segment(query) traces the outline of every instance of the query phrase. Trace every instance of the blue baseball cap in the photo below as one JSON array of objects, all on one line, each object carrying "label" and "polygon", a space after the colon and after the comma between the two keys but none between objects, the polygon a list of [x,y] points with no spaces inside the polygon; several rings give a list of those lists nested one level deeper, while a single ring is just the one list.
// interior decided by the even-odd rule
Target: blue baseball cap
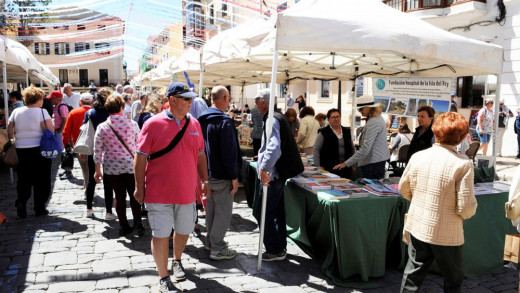
[{"label": "blue baseball cap", "polygon": [[167,97],[179,95],[179,96],[191,98],[199,96],[196,94],[198,93],[193,92],[187,85],[181,82],[172,82],[168,87],[166,91],[166,95]]},{"label": "blue baseball cap", "polygon": [[456,91],[451,91],[451,96],[452,96],[456,95]]}]

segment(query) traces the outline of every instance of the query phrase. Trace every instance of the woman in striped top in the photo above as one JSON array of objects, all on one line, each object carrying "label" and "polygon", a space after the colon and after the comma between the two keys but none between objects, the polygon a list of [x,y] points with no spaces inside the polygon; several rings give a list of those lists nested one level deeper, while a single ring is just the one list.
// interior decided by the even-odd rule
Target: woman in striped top
[{"label": "woman in striped top", "polygon": [[390,158],[387,142],[387,130],[385,121],[381,115],[382,111],[378,104],[374,103],[374,97],[366,95],[357,98],[357,107],[362,116],[367,117],[367,121],[360,136],[360,149],[354,155],[344,162],[337,165],[332,169],[338,170],[358,164],[362,170],[362,177],[370,179],[379,179],[384,178],[386,161]]}]

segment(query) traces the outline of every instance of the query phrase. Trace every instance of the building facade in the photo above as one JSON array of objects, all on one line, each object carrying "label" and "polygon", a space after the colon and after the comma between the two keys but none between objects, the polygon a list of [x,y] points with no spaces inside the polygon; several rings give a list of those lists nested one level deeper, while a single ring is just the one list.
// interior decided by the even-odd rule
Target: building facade
[{"label": "building facade", "polygon": [[124,46],[123,37],[126,24],[119,18],[85,9],[73,7],[69,7],[65,10],[50,10],[46,22],[27,28],[33,30],[37,30],[37,34],[30,34],[19,28],[14,38],[18,41],[24,42],[29,49],[40,62],[48,66],[51,70],[60,80],[61,85],[69,83],[76,87],[86,87],[93,83],[97,86],[107,86],[122,82],[124,78],[123,58]]}]

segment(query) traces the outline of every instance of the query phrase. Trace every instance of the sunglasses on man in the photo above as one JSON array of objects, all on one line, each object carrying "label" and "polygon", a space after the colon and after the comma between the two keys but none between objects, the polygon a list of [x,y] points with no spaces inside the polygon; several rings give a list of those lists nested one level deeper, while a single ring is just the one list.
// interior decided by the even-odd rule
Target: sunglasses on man
[{"label": "sunglasses on man", "polygon": [[192,100],[192,97],[187,97],[179,96],[175,96],[175,98],[179,98],[185,100],[183,101],[187,101],[187,102]]}]

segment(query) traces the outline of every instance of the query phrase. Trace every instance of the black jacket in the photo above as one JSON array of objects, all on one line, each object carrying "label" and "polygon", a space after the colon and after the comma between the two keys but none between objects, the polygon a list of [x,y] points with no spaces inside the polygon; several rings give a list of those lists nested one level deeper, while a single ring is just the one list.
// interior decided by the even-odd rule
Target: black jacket
[{"label": "black jacket", "polygon": [[[299,152],[293,133],[285,116],[276,110],[273,115],[274,119],[278,120],[280,127],[281,155],[275,164],[275,167],[278,173],[279,179],[283,181],[301,174],[304,170],[303,164]],[[264,116],[264,124],[263,128],[264,142],[267,142],[265,127],[268,114],[267,112]]]},{"label": "black jacket", "polygon": [[237,179],[239,175],[241,162],[240,155],[240,149],[237,136],[237,132],[232,119],[221,110],[211,107],[203,113],[198,119],[203,133],[205,144],[205,148],[208,164],[209,178],[228,180]]},{"label": "black jacket", "polygon": [[415,132],[410,144],[407,155],[407,162],[408,162],[412,155],[419,151],[421,151],[431,147],[432,145],[432,139],[434,136],[432,129],[433,121],[432,122],[426,131],[420,136],[419,135],[421,127],[422,126],[416,127]]},{"label": "black jacket", "polygon": [[[333,170],[333,167],[341,162],[339,160],[338,141],[338,137],[334,133],[331,127],[325,127],[318,130],[324,137],[323,145],[320,151],[320,164],[325,170],[338,175],[344,178],[350,177],[352,168],[344,168],[340,170]],[[354,150],[353,145],[351,138],[351,129],[346,127],[342,127],[344,145],[345,153],[345,160],[347,160],[354,154]]]}]

